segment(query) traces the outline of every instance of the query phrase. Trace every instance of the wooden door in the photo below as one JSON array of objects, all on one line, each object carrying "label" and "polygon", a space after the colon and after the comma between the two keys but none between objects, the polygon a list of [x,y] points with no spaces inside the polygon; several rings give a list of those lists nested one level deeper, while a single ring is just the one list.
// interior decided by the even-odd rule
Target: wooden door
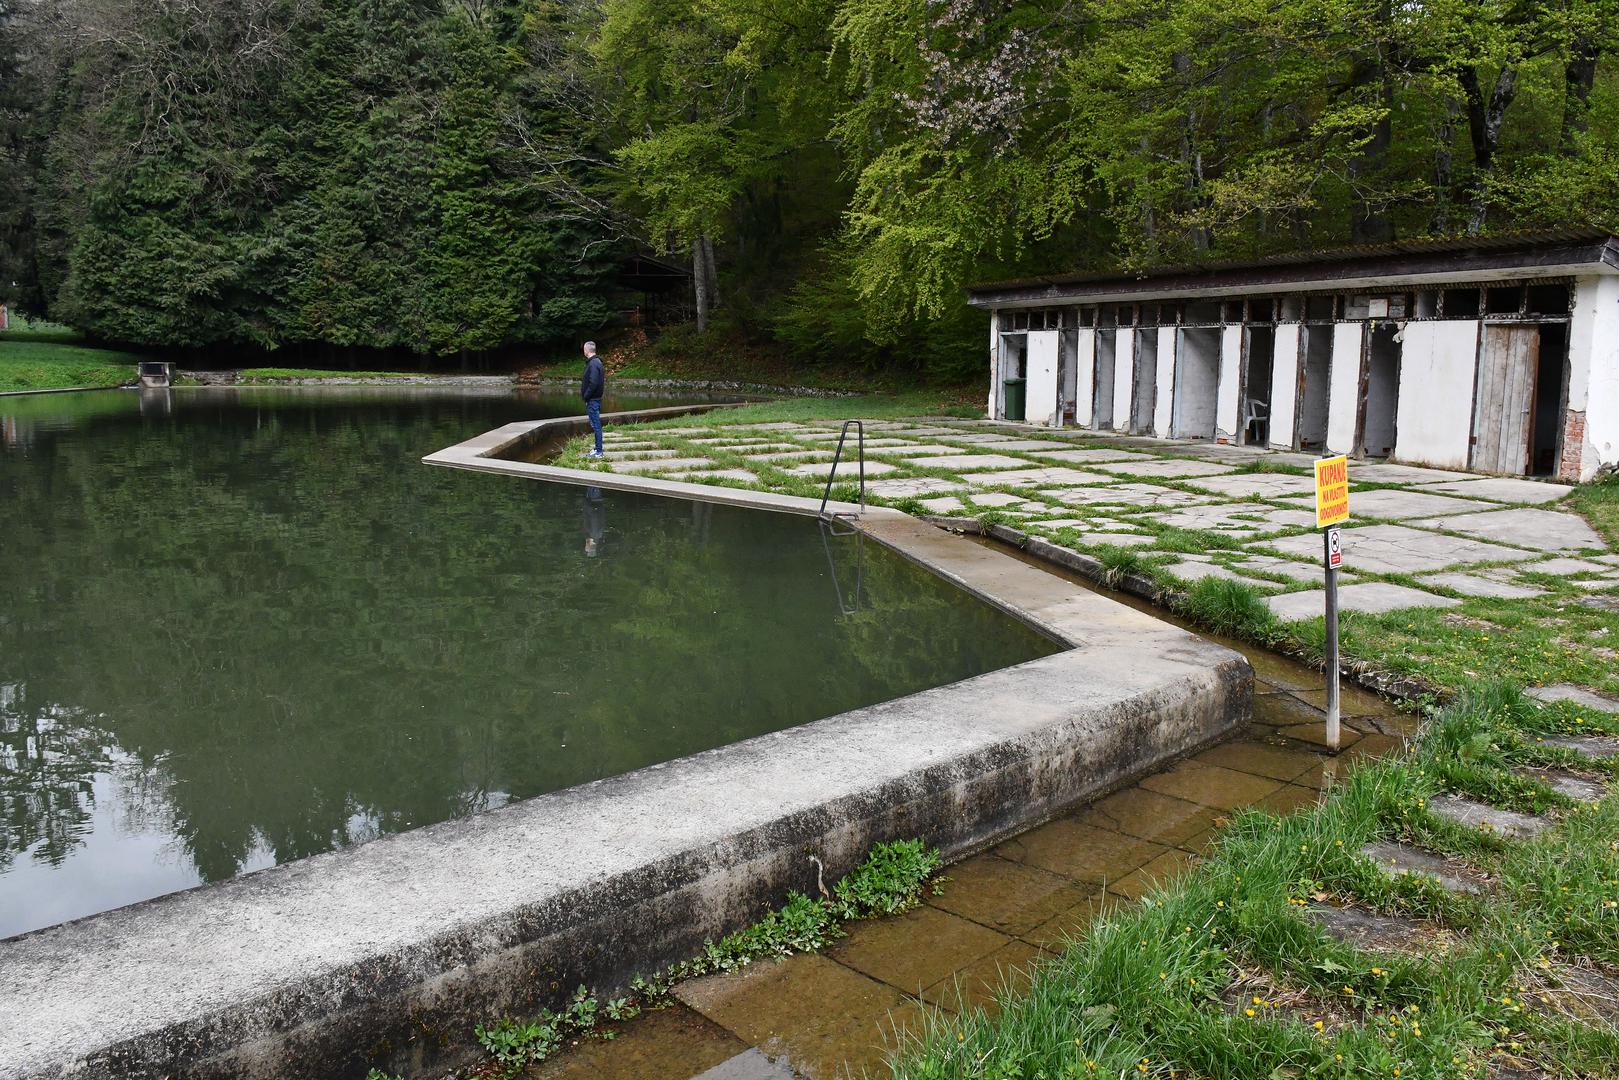
[{"label": "wooden door", "polygon": [[1478,471],[1521,475],[1528,471],[1529,441],[1539,354],[1539,330],[1536,326],[1485,325],[1481,340],[1477,391],[1475,396],[1471,467]]}]

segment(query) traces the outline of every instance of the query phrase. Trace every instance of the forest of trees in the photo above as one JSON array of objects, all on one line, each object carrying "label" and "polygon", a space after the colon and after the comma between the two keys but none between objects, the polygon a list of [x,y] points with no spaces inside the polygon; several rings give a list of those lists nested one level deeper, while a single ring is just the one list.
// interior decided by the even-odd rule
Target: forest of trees
[{"label": "forest of trees", "polygon": [[1278,250],[1619,221],[1619,0],[714,0],[0,0],[0,297],[108,340],[141,344],[378,347],[445,355],[608,332],[616,316],[615,273],[632,252],[662,254],[692,269],[691,310],[704,325],[809,360],[902,365],[942,374],[981,358],[981,329],[961,300],[964,283],[1001,275],[1252,256]]}]

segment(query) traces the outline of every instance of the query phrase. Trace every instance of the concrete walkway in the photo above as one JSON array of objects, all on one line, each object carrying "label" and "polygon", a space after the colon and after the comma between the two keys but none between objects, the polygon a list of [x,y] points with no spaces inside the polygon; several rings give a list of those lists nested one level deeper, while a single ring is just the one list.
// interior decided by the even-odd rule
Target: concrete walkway
[{"label": "concrete walkway", "polygon": [[755,963],[742,970],[677,986],[679,1004],[624,1025],[612,1043],[586,1042],[529,1074],[545,1080],[766,1080],[795,1077],[828,1080],[879,1069],[897,1030],[915,1025],[928,1007],[951,1013],[962,1004],[992,1006],[995,989],[1022,985],[1030,965],[1057,952],[1112,907],[1133,903],[1158,882],[1192,866],[1233,812],[1250,805],[1280,813],[1314,803],[1324,785],[1358,759],[1395,750],[1415,723],[1372,695],[1345,688],[1346,751],[1334,759],[1320,751],[1324,675],[1263,653],[1249,652],[1262,681],[1256,684],[1255,718],[1239,736],[947,869],[945,890],[905,916],[851,924],[848,936],[825,953]]},{"label": "concrete walkway", "polygon": [[[936,417],[866,423],[866,493],[872,501],[941,517],[994,514],[1023,531],[1080,551],[1149,547],[1167,530],[1192,531],[1212,543],[1197,553],[1142,552],[1160,572],[1186,585],[1209,576],[1246,581],[1266,593],[1266,603],[1284,620],[1315,618],[1323,609],[1321,541],[1314,524],[1311,455],[1188,441],[1108,435]],[[1345,530],[1341,605],[1348,611],[1384,612],[1417,607],[1453,607],[1472,595],[1520,599],[1544,593],[1536,579],[1549,574],[1591,594],[1619,589],[1619,558],[1583,519],[1556,506],[1572,489],[1555,483],[1436,470],[1404,465],[1351,462],[1351,521]],[[712,485],[784,492],[802,478],[825,478],[840,425],[837,421],[740,425],[717,422],[710,426],[610,430],[605,470]],[[847,453],[838,479],[856,476]]]}]

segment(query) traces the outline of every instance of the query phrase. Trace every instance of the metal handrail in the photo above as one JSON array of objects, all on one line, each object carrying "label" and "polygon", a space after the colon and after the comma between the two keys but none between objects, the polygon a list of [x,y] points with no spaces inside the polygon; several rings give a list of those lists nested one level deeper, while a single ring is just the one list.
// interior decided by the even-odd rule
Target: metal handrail
[{"label": "metal handrail", "polygon": [[[863,588],[864,567],[863,548],[864,535],[859,529],[849,529],[840,533],[830,519],[820,519],[819,525],[823,547],[841,614],[847,616],[859,613]],[[829,536],[846,536],[851,534],[855,537],[856,551],[856,566],[852,593],[846,595],[842,589],[842,583],[831,547]]]},{"label": "metal handrail", "polygon": [[862,420],[846,420],[842,426],[832,465],[829,471],[818,516],[824,519],[849,515],[845,514],[828,515],[826,510],[849,428],[853,424],[858,430],[858,452],[860,515],[864,515],[866,508],[864,484],[865,480],[864,457],[864,429]]}]

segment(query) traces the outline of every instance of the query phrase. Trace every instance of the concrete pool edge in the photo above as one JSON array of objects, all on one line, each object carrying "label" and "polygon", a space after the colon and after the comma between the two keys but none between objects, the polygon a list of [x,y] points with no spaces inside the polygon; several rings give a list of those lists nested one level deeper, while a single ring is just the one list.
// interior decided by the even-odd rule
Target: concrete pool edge
[{"label": "concrete pool edge", "polygon": [[[865,534],[1070,645],[1069,649],[1025,664],[604,780],[0,942],[0,1003],[12,1022],[0,1036],[0,1059],[19,1076],[360,1076],[371,1063],[397,1070],[456,1064],[476,1022],[528,1013],[583,982],[606,993],[755,918],[790,889],[813,890],[815,853],[831,878],[849,869],[878,841],[920,835],[952,858],[970,854],[1227,734],[1248,715],[1252,670],[1236,653],[895,511],[877,511],[861,523]],[[643,480],[628,489],[675,496],[753,495],[733,489]],[[756,499],[736,505],[814,513],[772,503]],[[523,463],[484,461],[498,473]]]}]

